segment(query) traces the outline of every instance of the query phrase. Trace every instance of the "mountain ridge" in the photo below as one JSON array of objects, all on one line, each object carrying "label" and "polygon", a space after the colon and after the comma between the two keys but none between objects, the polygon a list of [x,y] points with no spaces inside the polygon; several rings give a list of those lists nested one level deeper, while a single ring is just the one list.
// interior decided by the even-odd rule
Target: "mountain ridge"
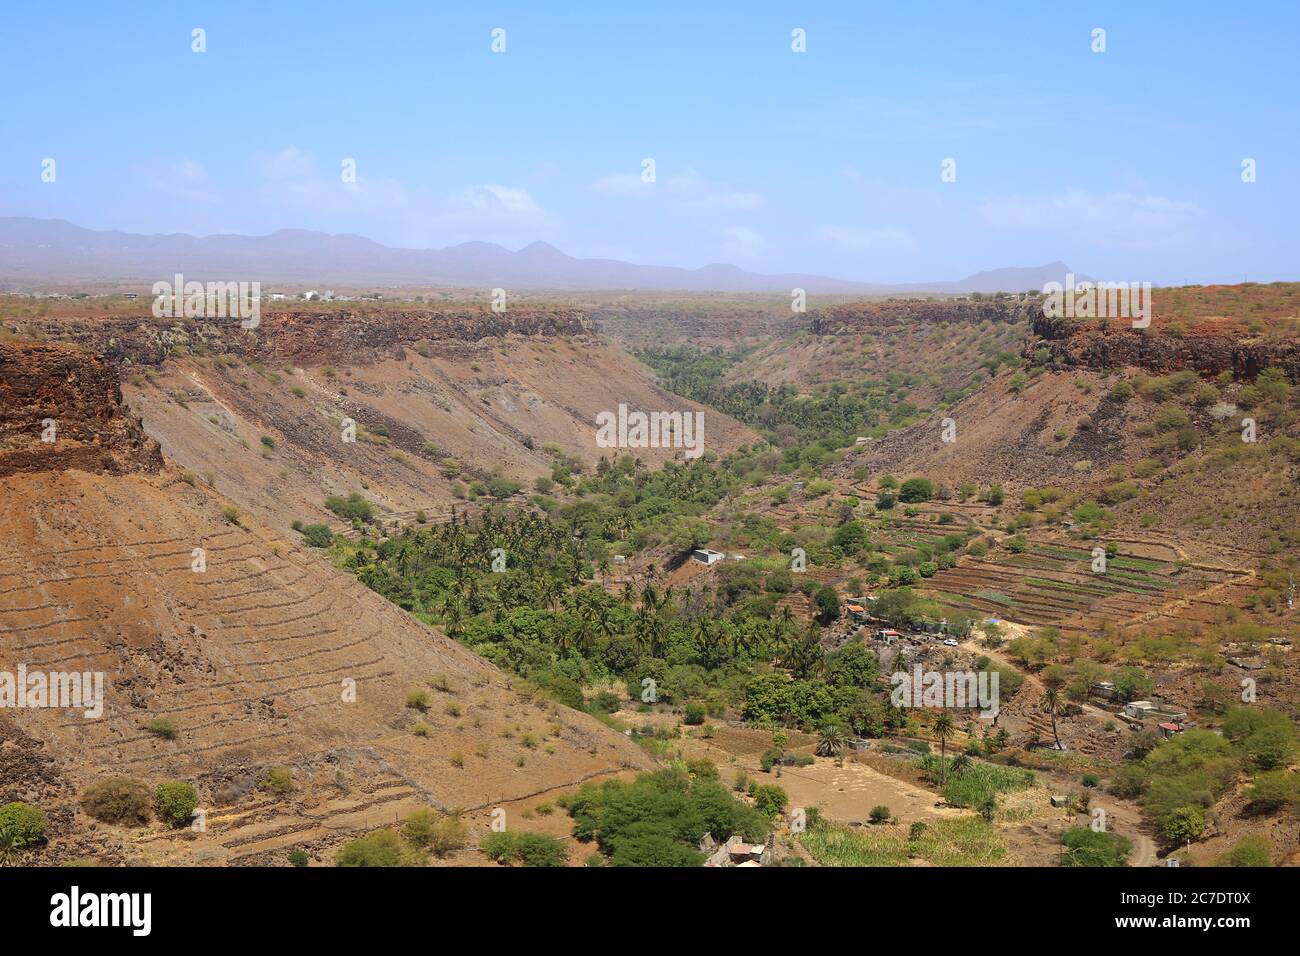
[{"label": "mountain ridge", "polygon": [[807,293],[865,295],[1017,292],[1040,288],[1048,280],[1062,281],[1070,268],[1058,260],[1039,266],[982,270],[958,280],[894,284],[865,282],[794,272],[769,274],[750,272],[730,263],[710,263],[694,269],[571,256],[547,242],[535,240],[515,252],[493,242],[473,241],[438,249],[393,248],[353,233],[334,234],[302,229],[281,229],[258,237],[228,233],[199,237],[183,233],[145,235],[116,230],[90,230],[60,219],[0,216],[0,283],[35,288],[40,281],[154,281],[181,272],[196,280],[228,281],[234,275],[266,283],[378,286],[448,285],[532,289],[782,293],[802,287]]}]

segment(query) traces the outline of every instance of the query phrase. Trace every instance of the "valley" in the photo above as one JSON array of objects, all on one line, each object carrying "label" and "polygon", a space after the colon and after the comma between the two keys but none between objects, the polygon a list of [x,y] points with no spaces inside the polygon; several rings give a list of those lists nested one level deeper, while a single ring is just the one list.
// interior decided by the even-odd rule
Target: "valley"
[{"label": "valley", "polygon": [[[679,838],[602,836],[583,823],[661,790],[727,809],[711,836],[767,840],[764,860],[792,865],[1151,865],[1174,853],[1190,866],[1239,858],[1295,863],[1300,817],[1293,767],[1300,674],[1292,656],[1298,466],[1296,286],[1157,290],[1154,326],[1142,333],[1045,321],[1035,295],[982,295],[831,301],[799,316],[775,298],[535,296],[498,314],[472,301],[272,304],[255,331],[218,321],[152,318],[147,305],[110,295],[35,307],[28,297],[0,297],[0,481],[7,506],[0,562],[0,649],[6,668],[102,670],[108,678],[102,720],[24,709],[0,711],[0,800],[38,807],[50,823],[33,863],[319,865],[350,859],[477,865],[513,859],[589,865],[698,865],[704,853]],[[702,413],[708,424],[702,459],[675,448],[599,448],[595,423],[618,408]],[[957,707],[892,707],[890,675],[917,667],[942,674],[998,674],[1002,698],[996,721]],[[168,780],[190,787],[197,819],[134,823],[87,797],[112,779],[115,803]]]}]

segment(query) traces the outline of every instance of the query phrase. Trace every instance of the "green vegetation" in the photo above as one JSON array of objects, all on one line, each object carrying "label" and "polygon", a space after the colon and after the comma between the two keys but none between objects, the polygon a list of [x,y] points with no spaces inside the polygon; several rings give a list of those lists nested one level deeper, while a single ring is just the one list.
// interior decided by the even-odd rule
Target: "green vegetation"
[{"label": "green vegetation", "polygon": [[935,866],[995,866],[1008,864],[1007,849],[999,834],[989,823],[978,817],[944,818],[915,826],[909,834],[885,829],[860,830],[823,823],[812,825],[798,839],[820,865],[842,867],[899,867],[912,865],[912,859],[919,859]]},{"label": "green vegetation", "polygon": [[1109,785],[1117,795],[1138,798],[1169,846],[1200,838],[1206,828],[1206,812],[1225,794],[1242,773],[1262,772],[1248,791],[1251,813],[1273,813],[1294,800],[1295,788],[1272,769],[1290,760],[1296,749],[1295,730],[1286,716],[1262,706],[1231,708],[1224,719],[1224,737],[1201,729],[1190,729],[1145,751],[1141,748],[1113,774]]},{"label": "green vegetation", "polygon": [[82,795],[80,802],[83,811],[93,818],[102,822],[131,826],[145,826],[150,820],[153,801],[148,787],[142,782],[131,778],[117,776],[102,780],[88,786]]},{"label": "green vegetation", "polygon": [[404,842],[396,832],[384,829],[375,831],[344,845],[336,855],[336,865],[340,867],[402,867],[423,865],[425,860],[422,854],[415,848]]},{"label": "green vegetation", "polygon": [[574,822],[572,835],[584,842],[593,840],[613,866],[699,866],[704,860],[696,845],[705,832],[722,841],[737,833],[750,842],[761,841],[772,827],[767,813],[785,806],[785,793],[774,787],[761,795],[762,808],[750,806],[736,798],[717,778],[717,771],[705,761],[694,776],[682,765],[640,776],[630,783],[618,780],[586,784],[568,800],[568,811]]},{"label": "green vegetation", "polygon": [[504,865],[520,863],[529,867],[561,867],[567,865],[567,850],[564,840],[538,833],[506,830],[489,833],[482,841],[481,848],[490,859]]},{"label": "green vegetation", "polygon": [[0,807],[0,864],[8,864],[16,860],[21,852],[44,841],[48,824],[46,816],[39,808],[20,802],[11,802]]},{"label": "green vegetation", "polygon": [[161,820],[171,826],[178,827],[188,822],[198,803],[197,793],[192,786],[181,781],[169,781],[158,785],[154,793],[154,809]]},{"label": "green vegetation", "polygon": [[1086,826],[1070,827],[1061,834],[1063,849],[1060,865],[1070,867],[1125,867],[1131,848],[1131,840],[1108,831],[1095,831]]}]

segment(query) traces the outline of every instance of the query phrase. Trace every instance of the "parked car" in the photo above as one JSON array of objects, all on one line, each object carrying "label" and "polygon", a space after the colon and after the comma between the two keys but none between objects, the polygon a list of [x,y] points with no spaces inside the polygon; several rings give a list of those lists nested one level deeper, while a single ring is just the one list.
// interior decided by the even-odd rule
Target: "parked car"
[{"label": "parked car", "polygon": [[959,646],[959,641],[955,639],[950,638],[943,641],[943,644],[947,646],[955,647]]}]

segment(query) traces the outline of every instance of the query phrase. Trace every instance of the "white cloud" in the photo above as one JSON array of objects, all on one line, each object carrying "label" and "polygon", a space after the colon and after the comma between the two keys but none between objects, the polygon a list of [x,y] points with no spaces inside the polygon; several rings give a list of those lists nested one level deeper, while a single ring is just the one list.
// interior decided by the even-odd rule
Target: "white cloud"
[{"label": "white cloud", "polygon": [[463,195],[466,209],[475,214],[498,217],[534,219],[541,216],[542,210],[529,193],[521,188],[514,188],[493,184],[467,187]]},{"label": "white cloud", "polygon": [[627,173],[611,173],[596,180],[593,184],[593,189],[605,195],[618,198],[647,198],[651,195],[655,184],[643,182],[639,174]]},{"label": "white cloud", "polygon": [[709,211],[753,211],[766,205],[765,197],[758,193],[735,189],[710,182],[696,170],[688,168],[663,178],[661,183],[646,183],[638,173],[611,173],[596,179],[591,188],[607,196],[626,199],[660,198],[680,207]]},{"label": "white cloud", "polygon": [[254,154],[253,161],[259,172],[265,178],[275,180],[297,180],[314,178],[318,176],[317,162],[313,153],[290,146],[274,154]]},{"label": "white cloud", "polygon": [[152,188],[169,196],[193,202],[210,203],[220,199],[220,192],[210,180],[205,168],[194,159],[185,158],[174,162],[160,163],[138,168]]},{"label": "white cloud", "polygon": [[908,230],[895,227],[872,228],[853,226],[825,225],[818,230],[817,235],[821,240],[857,253],[884,255],[915,252],[920,248],[917,240]]},{"label": "white cloud", "polygon": [[729,255],[741,257],[755,254],[764,244],[765,240],[759,232],[749,227],[736,225],[728,227],[723,230],[726,240],[726,247]]},{"label": "white cloud", "polygon": [[1036,197],[1013,196],[985,201],[976,210],[986,224],[998,228],[1017,230],[1034,230],[1085,227],[1091,232],[1105,238],[1146,240],[1156,236],[1175,234],[1206,214],[1196,203],[1157,195],[1120,192],[1096,194],[1080,189],[1070,189],[1056,196]]}]

